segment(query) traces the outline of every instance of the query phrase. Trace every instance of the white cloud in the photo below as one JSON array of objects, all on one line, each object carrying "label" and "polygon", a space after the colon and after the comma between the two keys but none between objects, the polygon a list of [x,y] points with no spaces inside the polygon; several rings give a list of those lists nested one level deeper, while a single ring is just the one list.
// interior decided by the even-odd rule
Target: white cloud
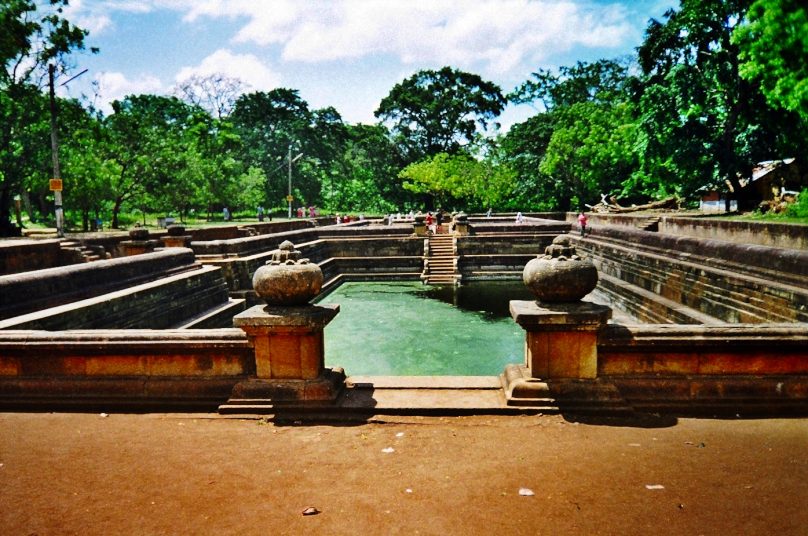
[{"label": "white cloud", "polygon": [[184,67],[176,74],[175,81],[179,83],[194,75],[204,76],[212,74],[221,73],[233,78],[237,78],[257,90],[265,91],[278,87],[281,79],[280,75],[269,68],[258,58],[251,54],[235,54],[226,49],[219,49],[204,59],[197,67]]},{"label": "white cloud", "polygon": [[189,23],[200,17],[245,17],[247,21],[233,38],[236,43],[281,46],[283,60],[310,63],[358,58],[381,54],[390,55],[405,63],[451,64],[464,68],[482,67],[501,74],[521,66],[532,65],[557,53],[563,53],[577,46],[596,48],[624,46],[633,36],[626,9],[622,6],[569,1],[537,0],[468,0],[461,2],[444,2],[433,0],[385,1],[363,0],[345,0],[330,2],[307,2],[279,0],[270,3],[241,0],[208,0],[195,3],[184,17]]},{"label": "white cloud", "polygon": [[75,25],[90,32],[91,37],[102,34],[115,28],[110,14],[117,11],[128,13],[145,13],[160,5],[159,3],[154,6],[152,2],[136,0],[117,0],[100,2],[96,1],[73,0],[70,4],[64,8],[64,16]]},{"label": "white cloud", "polygon": [[163,93],[165,88],[160,80],[156,77],[152,75],[146,74],[130,81],[123,73],[117,72],[104,72],[96,75],[94,79],[98,86],[99,97],[101,102],[101,109],[106,114],[112,113],[111,102],[115,100],[120,100],[128,95],[149,93],[154,94]]}]

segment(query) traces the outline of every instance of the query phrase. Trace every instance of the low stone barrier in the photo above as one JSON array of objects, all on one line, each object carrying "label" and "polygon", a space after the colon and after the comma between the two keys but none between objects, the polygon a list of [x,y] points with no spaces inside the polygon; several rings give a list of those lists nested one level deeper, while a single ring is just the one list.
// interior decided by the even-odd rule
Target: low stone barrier
[{"label": "low stone barrier", "polygon": [[669,216],[662,216],[658,226],[660,232],[682,236],[689,236],[698,238],[722,240],[743,244],[753,244],[781,248],[808,250],[808,225],[766,222],[692,218]]},{"label": "low stone barrier", "polygon": [[26,409],[42,407],[50,409],[189,409],[211,411],[228,399],[234,385],[255,373],[253,351],[244,332],[238,328],[212,330],[110,330],[76,331],[55,333],[38,331],[0,331],[0,407],[7,409]]},{"label": "low stone barrier", "polygon": [[243,302],[229,299],[227,286],[218,268],[207,266],[197,270],[171,275],[116,291],[5,319],[0,321],[0,330],[19,329],[65,330],[72,329],[166,329],[183,325],[200,315],[213,316],[212,321],[217,319],[225,325],[229,325],[231,317],[245,308]]},{"label": "low stone barrier", "polygon": [[195,262],[193,251],[181,248],[173,248],[169,250],[93,263],[85,263],[4,276],[0,276],[0,320],[97,296],[175,274],[198,269],[202,266]]},{"label": "low stone barrier", "polygon": [[610,324],[601,331],[598,341],[598,380],[614,385],[629,406],[640,411],[680,411],[688,413],[757,413],[808,412],[808,324],[742,324],[715,326],[649,325],[629,326]]},{"label": "low stone barrier", "polygon": [[[592,256],[601,273],[658,296],[665,300],[693,309],[697,314],[704,314],[726,322],[808,322],[808,252],[660,234],[615,227],[604,227],[579,242],[579,250]],[[607,276],[602,286],[623,300],[640,303],[646,299],[624,285],[611,284]],[[670,321],[680,321],[670,308],[670,314],[661,312]]]},{"label": "low stone barrier", "polygon": [[11,274],[48,268],[61,265],[63,260],[61,255],[60,240],[34,240],[14,239],[0,241],[0,274]]}]

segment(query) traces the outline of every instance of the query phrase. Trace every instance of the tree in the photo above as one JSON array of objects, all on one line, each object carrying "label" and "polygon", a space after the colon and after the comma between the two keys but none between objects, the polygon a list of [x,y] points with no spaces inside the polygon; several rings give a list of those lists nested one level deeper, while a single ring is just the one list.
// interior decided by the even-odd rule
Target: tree
[{"label": "tree", "polygon": [[619,187],[620,181],[632,176],[633,142],[628,137],[634,135],[631,99],[637,80],[629,74],[631,61],[627,58],[612,60],[601,59],[592,63],[579,62],[571,67],[561,66],[556,74],[543,68],[532,74],[532,78],[515,89],[509,96],[512,101],[524,103],[541,102],[541,112],[524,122],[513,126],[502,142],[503,152],[509,163],[519,174],[512,208],[556,209],[569,210],[573,204],[584,203],[600,193],[612,192]]},{"label": "tree", "polygon": [[347,125],[347,140],[344,153],[340,159],[344,170],[334,169],[334,175],[328,177],[323,186],[323,193],[326,206],[333,210],[344,212],[362,210],[383,213],[399,211],[413,202],[413,196],[403,189],[396,176],[400,169],[399,164],[401,157],[398,147],[394,144],[386,127],[382,125],[358,125]]},{"label": "tree", "polygon": [[259,92],[242,95],[238,100],[231,119],[243,141],[243,161],[248,165],[262,169],[267,177],[267,200],[274,206],[285,204],[288,185],[286,161],[291,147],[292,155],[303,154],[294,167],[293,194],[297,203],[310,205],[319,204],[322,199],[323,184],[332,181],[338,173],[345,170],[339,166],[348,139],[345,126],[336,110],[331,107],[312,111],[295,89],[279,88],[268,92]]},{"label": "tree", "polygon": [[60,100],[60,149],[60,158],[63,178],[65,187],[64,192],[65,205],[80,214],[82,230],[86,231],[90,229],[91,216],[99,219],[105,203],[111,196],[109,177],[115,171],[109,166],[113,165],[105,156],[108,152],[103,145],[107,140],[100,120],[74,100]]},{"label": "tree", "polygon": [[206,76],[194,75],[188,78],[178,85],[175,91],[175,95],[190,104],[198,106],[204,109],[214,117],[220,119],[228,116],[233,110],[238,97],[242,94],[246,86],[241,80],[227,76],[221,73],[215,73]]},{"label": "tree", "polygon": [[119,215],[124,203],[135,202],[138,207],[144,209],[149,208],[148,195],[154,200],[156,192],[165,194],[167,188],[172,188],[180,199],[193,199],[191,188],[199,188],[203,172],[196,163],[199,157],[196,144],[201,134],[206,133],[212,119],[200,108],[189,105],[174,97],[163,97],[151,95],[131,95],[120,101],[112,102],[114,113],[105,119],[105,124],[109,136],[108,151],[106,157],[113,164],[108,168],[115,170],[110,184],[113,198],[112,217],[112,228],[119,227]]},{"label": "tree", "polygon": [[409,165],[399,173],[404,188],[415,193],[429,194],[435,198],[435,208],[470,208],[481,209],[485,207],[496,206],[512,192],[515,176],[514,172],[506,166],[498,165],[489,160],[481,161],[464,154],[440,153],[432,157]]},{"label": "tree", "polygon": [[560,205],[565,211],[571,208],[582,209],[585,203],[600,200],[600,194],[617,193],[636,168],[636,156],[631,149],[636,137],[631,105],[627,103],[609,105],[590,102],[580,102],[559,111],[555,127],[540,167],[541,172],[553,177],[559,191]]},{"label": "tree", "polygon": [[556,123],[552,113],[540,113],[523,122],[514,124],[500,142],[502,157],[516,173],[516,181],[513,194],[504,208],[518,210],[532,209],[537,210],[549,210],[562,207],[563,203],[562,197],[557,185],[552,177],[540,171],[540,165],[545,155]]},{"label": "tree", "polygon": [[618,100],[625,100],[634,80],[629,75],[630,58],[603,59],[590,63],[578,61],[573,67],[561,66],[556,74],[549,70],[541,69],[531,74],[532,79],[525,82],[516,88],[508,97],[513,103],[532,103],[539,100],[544,110],[549,111],[557,107],[564,107],[583,102],[609,103]]},{"label": "tree", "polygon": [[455,153],[475,139],[479,129],[486,131],[497,124],[492,121],[503,112],[506,100],[498,86],[478,76],[448,67],[437,70],[423,70],[395,85],[388,95],[383,99],[375,113],[376,117],[391,124],[391,130],[399,143],[404,146],[406,162],[413,162],[427,156],[433,156],[441,152]]},{"label": "tree", "polygon": [[746,79],[758,82],[770,105],[800,114],[804,121],[808,121],[808,10],[803,3],[796,0],[757,0],[751,6],[746,16],[747,24],[741,24],[733,30],[732,40],[739,48],[740,65],[739,72]]},{"label": "tree", "polygon": [[750,1],[743,0],[725,1],[717,0],[703,1],[683,0],[680,9],[666,11],[664,23],[652,19],[647,28],[644,41],[639,50],[639,59],[644,75],[639,102],[642,138],[641,143],[643,175],[649,180],[671,185],[679,195],[688,196],[704,186],[719,186],[728,180],[742,208],[748,205],[742,180],[750,178],[753,165],[760,160],[782,158],[785,151],[790,152],[804,142],[804,129],[794,114],[780,113],[768,106],[758,84],[740,77],[738,47],[731,39],[733,32],[743,19]]},{"label": "tree", "polygon": [[[4,67],[0,70],[0,236],[13,235],[19,232],[10,221],[12,196],[19,191],[25,180],[33,171],[28,158],[32,152],[40,149],[24,145],[21,141],[30,135],[32,129],[39,132],[41,117],[33,116],[41,101],[40,84],[45,78],[48,63],[56,65],[61,73],[67,68],[66,59],[70,51],[83,49],[87,32],[73,25],[62,17],[63,6],[67,4],[67,0],[51,0],[46,8],[43,3],[30,0],[8,0],[0,4],[0,59]],[[49,147],[49,140],[45,137],[45,147]]]}]

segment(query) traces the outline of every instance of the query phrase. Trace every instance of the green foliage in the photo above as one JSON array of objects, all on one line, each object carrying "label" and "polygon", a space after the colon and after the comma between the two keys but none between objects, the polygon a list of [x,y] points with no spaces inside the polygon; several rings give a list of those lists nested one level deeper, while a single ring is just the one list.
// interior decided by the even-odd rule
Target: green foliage
[{"label": "green foliage", "polygon": [[606,105],[593,102],[580,102],[556,112],[555,127],[539,171],[555,178],[563,205],[579,205],[575,209],[583,209],[585,203],[594,204],[600,200],[600,194],[610,194],[619,192],[624,181],[628,179],[636,168],[636,157],[631,149],[636,136],[636,127],[632,119],[632,108],[630,104]]},{"label": "green foliage", "polygon": [[573,67],[561,66],[556,74],[547,69],[541,69],[531,74],[532,79],[525,82],[515,89],[508,97],[513,103],[530,103],[539,100],[545,110],[551,110],[557,107],[565,107],[582,102],[609,103],[616,100],[623,100],[635,80],[628,75],[630,62],[628,58],[617,60],[600,60],[590,63],[578,61]]},{"label": "green foliage", "polygon": [[475,140],[478,130],[486,131],[494,125],[493,121],[504,109],[506,100],[498,86],[476,75],[444,66],[439,71],[423,70],[395,85],[388,95],[382,100],[374,115],[381,120],[389,122],[397,143],[403,146],[407,163],[444,152],[455,153]]},{"label": "green foliage", "polygon": [[245,164],[262,169],[267,178],[266,191],[267,203],[272,206],[282,203],[288,192],[288,157],[291,146],[292,158],[302,155],[293,168],[293,185],[297,201],[306,205],[320,204],[322,200],[322,186],[341,171],[341,157],[344,153],[348,136],[345,125],[334,108],[310,111],[307,103],[299,97],[297,90],[279,88],[266,93],[260,92],[242,95],[237,101],[231,118],[243,142],[240,157]]},{"label": "green foliage", "polygon": [[808,189],[803,189],[798,196],[796,202],[792,204],[787,208],[786,213],[787,216],[795,218],[808,219]]},{"label": "green foliage", "polygon": [[795,0],[757,0],[751,6],[746,16],[748,23],[735,28],[731,39],[740,47],[740,73],[745,79],[758,81],[770,105],[800,114],[804,120],[808,120],[808,10],[803,2]]},{"label": "green foliage", "polygon": [[641,130],[640,150],[642,170],[640,182],[647,191],[672,190],[684,196],[691,196],[702,187],[722,186],[726,180],[731,183],[743,208],[746,204],[741,178],[750,177],[753,165],[759,161],[779,158],[804,150],[805,127],[794,114],[780,113],[768,106],[757,83],[741,78],[738,46],[731,39],[743,18],[750,2],[743,0],[684,0],[679,10],[667,11],[664,23],[652,19],[647,28],[644,42],[639,49],[639,61],[644,74],[639,102]]},{"label": "green foliage", "polygon": [[638,82],[629,75],[629,61],[624,60],[602,60],[592,63],[578,62],[574,67],[561,67],[557,74],[541,69],[511,94],[510,98],[518,102],[541,101],[545,111],[522,123],[514,126],[502,142],[503,152],[518,175],[515,208],[542,210],[554,209],[569,210],[583,203],[594,203],[600,199],[600,194],[616,193],[622,189],[623,183],[635,175],[638,167],[636,152],[637,130],[634,117],[634,107],[630,104],[631,90]]},{"label": "green foliage", "polygon": [[552,113],[540,113],[521,123],[513,125],[507,134],[500,141],[501,157],[516,172],[516,181],[512,195],[502,207],[496,207],[505,210],[549,210],[560,206],[556,197],[558,192],[557,185],[551,177],[539,170],[540,164],[546,153],[554,129],[554,121]]},{"label": "green foliage", "polygon": [[515,172],[506,166],[493,164],[490,160],[480,161],[463,154],[454,155],[439,153],[433,157],[411,164],[401,171],[399,176],[403,181],[403,187],[412,192],[434,196],[436,208],[450,208],[480,209],[499,205],[512,191],[515,183]]},{"label": "green foliage", "polygon": [[[46,3],[24,0],[7,0],[0,4],[0,109],[0,237],[17,232],[10,222],[12,197],[21,192],[28,182],[42,180],[43,163],[48,161],[45,154],[49,149],[47,102],[35,84],[42,80],[47,80],[47,65],[54,64],[60,73],[66,70],[65,59],[71,51],[83,49],[87,32],[71,24],[61,16],[66,0],[52,0]],[[41,211],[48,211],[43,198]]]}]

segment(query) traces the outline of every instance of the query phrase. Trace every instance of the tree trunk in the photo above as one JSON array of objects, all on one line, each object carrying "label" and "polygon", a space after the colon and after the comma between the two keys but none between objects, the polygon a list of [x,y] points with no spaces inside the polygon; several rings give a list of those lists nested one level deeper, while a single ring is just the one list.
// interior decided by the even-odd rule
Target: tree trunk
[{"label": "tree trunk", "polygon": [[121,208],[122,200],[119,196],[115,201],[112,212],[112,217],[111,226],[114,230],[119,228],[119,213]]}]

